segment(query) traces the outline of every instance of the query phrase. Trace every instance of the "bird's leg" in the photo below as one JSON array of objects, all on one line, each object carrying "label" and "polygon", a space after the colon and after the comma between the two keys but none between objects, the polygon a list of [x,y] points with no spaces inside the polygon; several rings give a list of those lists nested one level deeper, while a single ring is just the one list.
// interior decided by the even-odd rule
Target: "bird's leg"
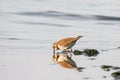
[{"label": "bird's leg", "polygon": [[66,54],[68,57],[68,49],[66,49]]},{"label": "bird's leg", "polygon": [[72,57],[72,52],[73,52],[71,48],[70,50],[70,57]]},{"label": "bird's leg", "polygon": [[55,54],[55,50],[53,50],[54,55]]}]

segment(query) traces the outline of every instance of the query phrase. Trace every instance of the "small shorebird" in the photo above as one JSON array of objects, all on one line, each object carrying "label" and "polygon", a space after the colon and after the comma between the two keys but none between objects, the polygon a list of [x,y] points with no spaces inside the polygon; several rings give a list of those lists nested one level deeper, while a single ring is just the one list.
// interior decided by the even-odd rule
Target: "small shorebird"
[{"label": "small shorebird", "polygon": [[80,72],[82,70],[78,67],[77,67],[76,63],[71,59],[72,58],[64,54],[54,54],[52,58],[52,60],[56,63],[57,63],[62,66],[62,67],[71,69],[75,69]]},{"label": "small shorebird", "polygon": [[[75,44],[77,40],[78,40],[82,37],[84,36],[77,36],[79,37],[71,38],[66,38],[62,39],[57,42],[56,41],[53,45],[53,52],[55,55],[55,51],[58,50],[66,50],[67,56],[68,54],[68,49],[70,49],[70,53],[72,53],[72,48]],[[72,57],[72,54],[71,55]]]}]

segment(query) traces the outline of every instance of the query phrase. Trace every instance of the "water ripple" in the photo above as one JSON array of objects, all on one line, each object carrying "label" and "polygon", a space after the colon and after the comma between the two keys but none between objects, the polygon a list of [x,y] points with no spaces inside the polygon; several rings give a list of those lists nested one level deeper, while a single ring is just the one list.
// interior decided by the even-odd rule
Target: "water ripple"
[{"label": "water ripple", "polygon": [[120,17],[109,16],[99,15],[82,15],[78,14],[68,13],[56,11],[44,11],[42,12],[25,12],[11,13],[10,14],[22,15],[29,16],[39,16],[48,17],[57,18],[71,20],[81,20],[85,19],[85,20],[89,19],[92,20],[90,19],[95,20],[101,20],[114,21],[120,21]]},{"label": "water ripple", "polygon": [[27,24],[34,25],[41,25],[50,26],[54,26],[57,27],[55,26],[60,27],[74,27],[71,25],[67,25],[54,23],[41,22],[29,22],[25,21],[27,22],[23,21],[18,21],[20,22],[14,22],[17,23]]},{"label": "water ripple", "polygon": [[0,38],[0,39],[7,40],[20,40],[22,39],[16,38]]}]

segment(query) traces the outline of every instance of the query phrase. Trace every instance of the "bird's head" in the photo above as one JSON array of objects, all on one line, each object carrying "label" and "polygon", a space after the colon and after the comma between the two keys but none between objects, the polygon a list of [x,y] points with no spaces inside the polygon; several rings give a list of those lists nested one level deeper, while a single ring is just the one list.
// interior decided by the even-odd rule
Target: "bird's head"
[{"label": "bird's head", "polygon": [[58,44],[59,43],[55,42],[52,47],[53,47],[53,50],[59,50],[58,45]]}]

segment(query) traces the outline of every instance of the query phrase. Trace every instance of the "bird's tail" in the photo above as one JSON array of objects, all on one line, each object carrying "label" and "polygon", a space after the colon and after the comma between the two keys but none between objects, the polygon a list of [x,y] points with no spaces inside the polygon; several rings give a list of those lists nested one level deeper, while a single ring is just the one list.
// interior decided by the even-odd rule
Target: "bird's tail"
[{"label": "bird's tail", "polygon": [[82,72],[81,68],[77,68],[75,69],[79,72]]},{"label": "bird's tail", "polygon": [[84,36],[79,36],[75,38],[77,39],[77,40],[81,38],[82,37]]}]

